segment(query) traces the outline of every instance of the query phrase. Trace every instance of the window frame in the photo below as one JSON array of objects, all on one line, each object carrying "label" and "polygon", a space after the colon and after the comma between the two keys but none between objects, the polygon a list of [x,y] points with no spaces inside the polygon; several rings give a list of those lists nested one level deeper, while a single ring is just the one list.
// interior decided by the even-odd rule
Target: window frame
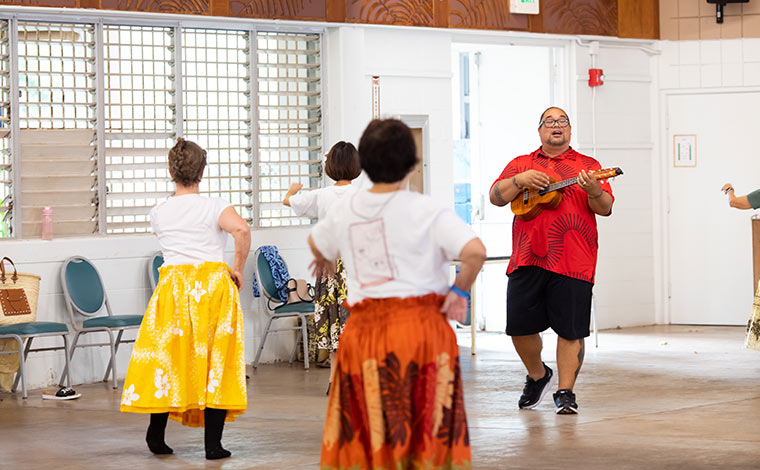
[{"label": "window frame", "polygon": [[[327,62],[327,30],[325,25],[301,21],[240,19],[232,18],[222,20],[191,17],[176,14],[129,12],[113,12],[49,8],[42,8],[16,7],[3,8],[0,14],[0,21],[7,21],[9,33],[10,89],[11,174],[12,188],[11,236],[0,240],[22,240],[21,229],[23,214],[21,209],[20,142],[18,83],[18,22],[77,23],[93,24],[95,28],[96,82],[97,105],[95,112],[98,167],[98,204],[97,221],[98,231],[86,236],[108,236],[145,235],[144,232],[125,234],[109,234],[106,221],[105,136],[105,80],[103,42],[104,26],[174,27],[175,41],[175,131],[177,137],[184,136],[182,57],[182,29],[211,29],[249,32],[252,46],[248,50],[250,69],[250,107],[248,114],[250,123],[251,189],[252,216],[249,224],[253,230],[290,229],[301,229],[310,225],[260,226],[260,203],[257,197],[261,183],[258,136],[259,115],[257,33],[306,34],[317,34],[319,47],[320,139],[321,153],[325,152],[325,144],[328,133],[328,87],[325,82]],[[315,189],[322,186],[325,180],[323,175]]]}]

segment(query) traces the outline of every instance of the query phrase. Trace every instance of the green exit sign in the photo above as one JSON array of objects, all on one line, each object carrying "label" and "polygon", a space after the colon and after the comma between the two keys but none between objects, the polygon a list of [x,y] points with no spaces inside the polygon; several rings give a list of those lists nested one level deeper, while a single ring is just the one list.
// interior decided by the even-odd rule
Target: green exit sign
[{"label": "green exit sign", "polygon": [[539,0],[510,0],[510,13],[519,14],[539,14]]}]

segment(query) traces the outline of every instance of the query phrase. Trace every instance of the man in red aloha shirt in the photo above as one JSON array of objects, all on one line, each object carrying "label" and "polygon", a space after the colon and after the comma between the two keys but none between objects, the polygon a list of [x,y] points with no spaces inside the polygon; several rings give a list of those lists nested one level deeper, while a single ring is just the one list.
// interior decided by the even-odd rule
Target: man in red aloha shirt
[{"label": "man in red aloha shirt", "polygon": [[538,130],[542,146],[532,153],[515,158],[505,168],[490,190],[490,202],[497,206],[505,206],[515,199],[523,188],[542,190],[551,183],[550,177],[557,181],[577,177],[579,183],[560,190],[563,198],[556,208],[545,208],[536,218],[526,221],[516,216],[513,225],[513,249],[507,272],[509,279],[507,293],[507,325],[506,330],[528,372],[525,387],[518,403],[520,409],[531,409],[537,406],[556,380],[554,373],[541,359],[542,341],[539,333],[550,327],[558,334],[557,352],[558,390],[554,395],[556,414],[576,414],[578,408],[573,388],[584,358],[584,338],[589,335],[591,301],[598,247],[597,239],[596,216],[610,216],[614,199],[610,185],[593,177],[593,172],[602,168],[595,159],[578,153],[570,147],[571,128],[567,114],[561,108],[551,107],[541,115]]}]

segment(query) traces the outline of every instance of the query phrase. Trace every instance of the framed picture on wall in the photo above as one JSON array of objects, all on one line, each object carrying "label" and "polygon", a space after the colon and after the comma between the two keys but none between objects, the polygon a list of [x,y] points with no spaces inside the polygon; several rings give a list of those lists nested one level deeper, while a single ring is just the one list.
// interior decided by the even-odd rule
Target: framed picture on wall
[{"label": "framed picture on wall", "polygon": [[674,167],[697,167],[697,138],[695,134],[675,134],[673,137],[673,162]]}]

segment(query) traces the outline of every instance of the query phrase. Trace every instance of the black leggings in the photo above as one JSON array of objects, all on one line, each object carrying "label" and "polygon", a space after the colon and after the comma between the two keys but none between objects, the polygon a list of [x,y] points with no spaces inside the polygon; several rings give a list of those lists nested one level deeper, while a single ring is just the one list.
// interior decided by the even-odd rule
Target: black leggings
[{"label": "black leggings", "polygon": [[[212,450],[221,447],[221,439],[227,410],[223,409],[206,408],[204,411],[205,427],[204,434],[204,442],[206,450]],[[168,420],[169,412],[165,413],[152,413],[150,418],[149,435],[161,438],[162,442],[164,433]]]}]

